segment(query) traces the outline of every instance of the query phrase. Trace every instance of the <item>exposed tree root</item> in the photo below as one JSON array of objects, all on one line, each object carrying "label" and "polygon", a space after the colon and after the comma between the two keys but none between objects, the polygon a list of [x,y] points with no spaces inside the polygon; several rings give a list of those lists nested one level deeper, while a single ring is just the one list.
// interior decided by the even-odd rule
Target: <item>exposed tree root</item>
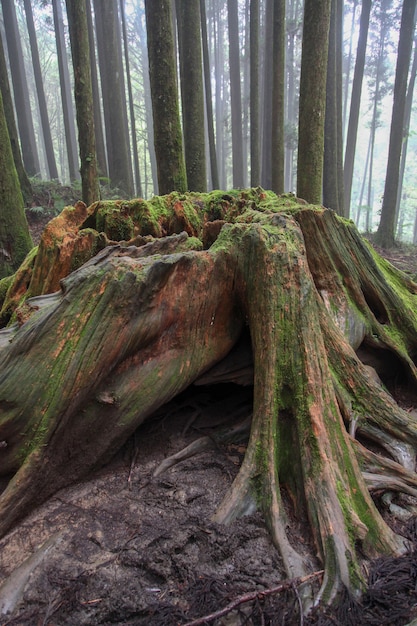
[{"label": "exposed tree root", "polygon": [[247,419],[238,423],[233,427],[225,429],[212,435],[208,435],[198,438],[178,452],[168,457],[157,467],[153,473],[153,477],[157,477],[178,463],[191,457],[197,454],[217,446],[221,443],[228,443],[230,442],[237,443],[246,438],[250,429],[251,417],[248,417]]}]

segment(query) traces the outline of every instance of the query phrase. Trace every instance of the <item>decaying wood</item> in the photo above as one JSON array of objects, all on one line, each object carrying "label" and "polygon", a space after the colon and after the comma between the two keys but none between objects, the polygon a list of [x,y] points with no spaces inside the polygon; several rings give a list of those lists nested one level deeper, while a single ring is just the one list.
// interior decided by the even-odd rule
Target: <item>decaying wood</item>
[{"label": "decaying wood", "polygon": [[[320,207],[311,207],[291,196],[277,197],[260,189],[226,193],[171,195],[165,197],[69,208],[47,227],[40,245],[11,280],[0,315],[10,326],[0,335],[0,474],[10,480],[0,499],[0,534],[6,533],[16,521],[55,492],[106,462],[148,416],[190,386],[230,382],[253,387],[253,416],[245,458],[229,493],[214,514],[214,520],[225,523],[257,507],[263,511],[290,578],[306,577],[313,567],[292,543],[288,532],[290,517],[282,493],[290,494],[291,514],[308,524],[324,569],[323,584],[314,602],[332,602],[343,587],[356,594],[364,587],[363,563],[380,554],[400,554],[407,550],[406,541],[391,530],[375,506],[368,490],[396,489],[415,496],[416,416],[400,407],[395,398],[398,386],[415,402],[417,384],[417,331],[416,284],[372,252],[351,223]],[[303,604],[309,605],[308,589],[303,589]]]}]

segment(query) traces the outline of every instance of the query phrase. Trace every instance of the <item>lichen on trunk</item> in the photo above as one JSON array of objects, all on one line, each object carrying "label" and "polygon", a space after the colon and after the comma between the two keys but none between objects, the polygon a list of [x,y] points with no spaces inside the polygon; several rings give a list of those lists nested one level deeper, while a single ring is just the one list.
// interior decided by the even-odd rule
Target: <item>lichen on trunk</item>
[{"label": "lichen on trunk", "polygon": [[[392,531],[377,509],[370,494],[397,491],[416,497],[415,453],[417,442],[416,417],[397,404],[397,389],[407,390],[409,404],[415,403],[417,378],[414,361],[417,343],[416,284],[377,256],[363,241],[352,224],[321,207],[309,206],[290,195],[278,197],[261,189],[204,194],[175,194],[146,201],[100,203],[65,214],[60,220],[61,236],[51,223],[37,252],[44,260],[42,272],[31,272],[37,283],[27,282],[28,295],[41,294],[24,305],[34,311],[20,328],[6,329],[8,339],[0,343],[0,472],[11,479],[0,497],[0,533],[5,534],[20,517],[60,488],[83,477],[109,459],[146,418],[193,383],[216,377],[226,381],[233,351],[243,336],[250,336],[253,367],[253,415],[245,457],[228,495],[213,514],[216,521],[225,523],[256,508],[262,510],[290,578],[305,575],[320,561],[325,571],[320,591],[312,598],[308,586],[302,591],[305,609],[313,603],[334,601],[343,587],[356,594],[364,588],[363,565],[380,554],[400,554],[408,549],[404,539]],[[308,526],[317,557],[294,544],[290,530],[293,518]],[[61,280],[57,295],[45,298],[46,287]],[[15,278],[4,301],[10,313]],[[94,245],[81,247],[87,236]],[[76,251],[83,249],[79,262],[75,262]],[[17,308],[11,318],[22,319]],[[65,240],[66,221],[72,220]]]}]

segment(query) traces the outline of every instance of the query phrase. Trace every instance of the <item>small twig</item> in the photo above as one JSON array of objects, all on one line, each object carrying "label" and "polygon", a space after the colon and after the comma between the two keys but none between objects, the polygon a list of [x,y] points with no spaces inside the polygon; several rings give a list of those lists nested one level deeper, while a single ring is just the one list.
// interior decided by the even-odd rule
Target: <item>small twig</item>
[{"label": "small twig", "polygon": [[308,575],[289,580],[275,587],[260,591],[250,592],[244,594],[233,601],[224,608],[215,612],[200,618],[188,622],[183,626],[203,626],[206,624],[226,615],[242,604],[258,600],[273,594],[279,593],[291,587],[299,586],[304,583],[323,574],[325,570],[320,570]]}]

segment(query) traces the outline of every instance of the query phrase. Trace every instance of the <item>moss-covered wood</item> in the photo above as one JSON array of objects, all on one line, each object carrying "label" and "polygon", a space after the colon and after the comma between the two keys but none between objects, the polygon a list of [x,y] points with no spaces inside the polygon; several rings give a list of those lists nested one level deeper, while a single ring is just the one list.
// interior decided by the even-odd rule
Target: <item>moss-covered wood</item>
[{"label": "moss-covered wood", "polygon": [[[290,577],[304,575],[317,566],[301,547],[293,545],[289,531],[292,516],[307,527],[325,572],[321,589],[312,600],[309,587],[303,590],[303,603],[332,602],[343,587],[357,593],[363,588],[363,567],[369,559],[382,554],[400,554],[407,549],[405,540],[390,529],[374,504],[371,494],[387,491],[417,495],[415,467],[417,428],[415,414],[400,407],[395,398],[399,388],[411,406],[416,404],[417,286],[374,253],[351,224],[331,211],[258,189],[181,195],[177,193],[155,199],[97,203],[68,209],[47,227],[38,250],[10,282],[2,311],[20,322],[0,332],[0,472],[10,481],[0,497],[0,534],[6,533],[18,519],[58,490],[106,462],[148,416],[195,381],[226,379],[239,353],[244,376],[230,375],[229,380],[250,382],[253,362],[253,417],[244,461],[227,497],[214,514],[215,520],[225,523],[257,507],[263,511]],[[250,334],[251,350],[237,353],[232,351]],[[24,276],[29,294],[37,296],[24,303]]]},{"label": "moss-covered wood", "polygon": [[23,198],[19,183],[6,122],[2,97],[0,92],[0,214],[0,279],[7,276],[17,269],[32,246],[32,243],[24,210]]}]

